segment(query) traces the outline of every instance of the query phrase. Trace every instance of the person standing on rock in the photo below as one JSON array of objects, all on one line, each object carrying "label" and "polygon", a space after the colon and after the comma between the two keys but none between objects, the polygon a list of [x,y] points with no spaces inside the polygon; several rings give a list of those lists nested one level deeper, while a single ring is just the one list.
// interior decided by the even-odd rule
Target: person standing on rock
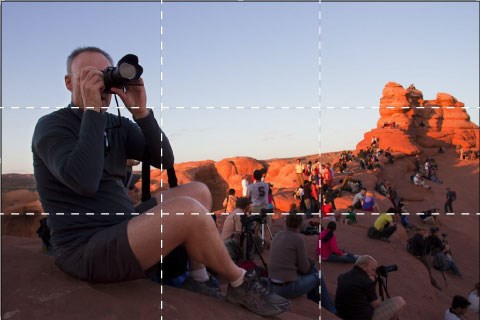
[{"label": "person standing on rock", "polygon": [[247,190],[249,183],[247,179],[249,177],[246,175],[244,175],[242,181],[241,180],[242,190],[242,197],[246,197],[247,193]]},{"label": "person standing on rock", "polygon": [[260,214],[262,209],[268,209],[268,191],[270,187],[266,182],[261,181],[262,175],[262,170],[255,170],[253,174],[254,179],[254,183],[250,184],[247,189],[247,197],[251,199],[252,203],[252,213],[256,214]]},{"label": "person standing on rock", "polygon": [[305,168],[304,164],[303,164],[301,159],[297,159],[297,162],[295,166],[295,170],[297,178],[297,184],[300,185],[303,183],[303,175]]},{"label": "person standing on rock", "polygon": [[455,191],[452,191],[448,186],[446,189],[446,201],[444,207],[445,213],[452,213],[454,212],[453,205],[453,201],[457,200],[456,199],[456,195]]},{"label": "person standing on rock", "polygon": [[[203,184],[196,182],[175,187],[156,195],[157,205],[148,210],[149,214],[136,214],[124,184],[127,159],[145,160],[147,151],[151,165],[160,168],[172,168],[174,163],[173,151],[168,139],[159,127],[152,110],[147,108],[147,97],[143,79],[130,81],[122,88],[106,88],[104,72],[114,64],[109,54],[97,47],[83,47],[73,51],[67,59],[66,87],[71,93],[71,102],[67,108],[58,110],[38,120],[32,140],[34,174],[41,203],[48,216],[48,225],[52,231],[51,240],[56,265],[65,273],[81,280],[92,282],[111,283],[151,277],[153,272],[160,270],[160,261],[179,246],[184,246],[189,259],[191,268],[196,274],[196,283],[207,283],[206,265],[228,281],[226,301],[242,306],[259,315],[270,316],[282,313],[290,307],[291,301],[269,293],[253,275],[235,265],[229,256],[213,220],[207,213],[211,210],[212,198],[209,189]],[[112,93],[119,96],[132,116],[134,121],[107,113]],[[135,66],[127,64],[127,71]]]}]

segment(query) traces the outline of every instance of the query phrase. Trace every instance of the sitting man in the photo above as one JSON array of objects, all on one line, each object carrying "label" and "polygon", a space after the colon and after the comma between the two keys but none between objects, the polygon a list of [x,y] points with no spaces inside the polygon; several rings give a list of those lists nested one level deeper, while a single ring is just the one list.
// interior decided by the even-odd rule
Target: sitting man
[{"label": "sitting man", "polygon": [[444,316],[444,320],[460,320],[464,318],[463,315],[467,312],[469,305],[470,307],[470,303],[465,297],[458,295],[457,295],[453,297],[452,302],[450,308],[446,310]]},{"label": "sitting man", "polygon": [[320,282],[319,274],[314,265],[313,261],[309,260],[307,256],[305,240],[299,232],[302,225],[303,218],[302,215],[297,215],[295,211],[291,211],[286,218],[286,228],[277,233],[272,242],[269,255],[269,263],[268,274],[272,284],[271,288],[272,292],[288,299],[299,297],[306,294],[308,298],[318,304],[320,300],[319,290]]},{"label": "sitting man", "polygon": [[431,264],[428,258],[429,243],[428,238],[428,233],[426,229],[422,228],[418,230],[417,229],[417,233],[407,241],[407,251],[414,256],[420,260],[422,264],[426,267],[430,279],[430,283],[437,289],[441,290],[436,281],[432,275],[431,268]]},{"label": "sitting man", "polygon": [[335,302],[335,306],[337,310],[337,315],[342,319],[369,320],[398,319],[401,310],[406,304],[402,297],[394,297],[382,302],[378,297],[375,290],[378,263],[371,256],[365,255],[358,258],[353,269],[339,276]]},{"label": "sitting man", "polygon": [[446,271],[450,270],[453,274],[461,278],[462,276],[457,266],[456,265],[450,252],[449,245],[445,245],[443,241],[438,237],[439,227],[430,227],[430,234],[427,241],[429,245],[427,249],[431,256],[433,256],[433,267],[441,271]]},{"label": "sitting man", "polygon": [[355,195],[353,199],[352,204],[353,209],[361,209],[363,205],[363,202],[365,198],[367,190],[365,189],[367,188],[361,188],[360,192]]},{"label": "sitting man", "polygon": [[389,242],[390,236],[397,230],[396,224],[393,220],[395,209],[393,208],[389,208],[388,213],[381,213],[375,221],[373,226],[368,229],[368,237],[375,239],[379,239],[383,241]]},{"label": "sitting man", "polygon": [[[156,196],[157,205],[150,209],[148,214],[139,214],[135,211],[124,184],[127,159],[145,160],[147,152],[151,164],[156,167],[172,168],[174,163],[173,152],[168,139],[161,130],[151,110],[147,109],[147,97],[142,78],[129,82],[122,88],[106,88],[103,71],[114,64],[111,58],[104,50],[93,47],[75,49],[67,59],[66,87],[71,93],[71,102],[69,106],[42,117],[37,123],[32,140],[34,173],[41,202],[45,211],[49,213],[48,224],[52,231],[51,240],[56,265],[64,272],[76,278],[91,282],[117,282],[149,277],[159,268],[163,255],[167,255],[180,246],[184,246],[190,261],[191,275],[196,282],[208,282],[207,266],[229,281],[226,298],[230,302],[242,306],[259,315],[269,316],[281,313],[290,307],[290,301],[269,293],[252,274],[248,274],[231,260],[212,219],[207,214],[211,208],[212,200],[209,190],[202,183],[192,183],[164,191]],[[112,94],[117,94],[133,117],[134,121],[107,113]]]},{"label": "sitting man", "polygon": [[421,186],[426,189],[431,189],[431,186],[427,185],[424,180],[421,176],[420,173],[416,173],[414,177],[413,176],[413,181],[415,185],[420,186]]}]

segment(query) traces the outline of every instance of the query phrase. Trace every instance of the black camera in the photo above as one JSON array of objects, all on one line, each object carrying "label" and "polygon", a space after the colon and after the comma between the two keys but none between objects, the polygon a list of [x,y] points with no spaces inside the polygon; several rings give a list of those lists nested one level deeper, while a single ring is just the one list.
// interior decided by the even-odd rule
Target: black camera
[{"label": "black camera", "polygon": [[110,89],[113,87],[121,89],[130,84],[134,81],[139,79],[143,72],[143,68],[139,65],[137,56],[132,54],[126,54],[123,58],[119,60],[116,67],[107,67],[103,72],[104,83],[105,87],[104,92],[111,93]]},{"label": "black camera", "polygon": [[387,277],[388,273],[393,272],[398,270],[398,266],[395,264],[391,265],[383,266],[379,266],[376,270],[376,272],[379,276],[386,277]]}]

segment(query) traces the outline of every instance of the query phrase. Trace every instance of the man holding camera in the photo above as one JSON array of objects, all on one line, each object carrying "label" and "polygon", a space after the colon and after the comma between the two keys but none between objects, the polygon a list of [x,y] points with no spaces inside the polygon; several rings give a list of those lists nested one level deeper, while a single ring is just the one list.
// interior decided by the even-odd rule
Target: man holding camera
[{"label": "man holding camera", "polygon": [[405,300],[401,297],[394,297],[382,302],[378,297],[375,290],[378,265],[377,261],[367,254],[358,258],[353,269],[343,274],[338,277],[338,284],[336,293],[335,304],[338,316],[343,319],[368,320],[372,319],[375,320],[392,320],[398,318],[401,310],[405,305]]},{"label": "man holding camera", "polygon": [[[275,315],[286,311],[291,305],[290,301],[267,292],[253,275],[238,267],[231,260],[212,219],[207,214],[211,208],[211,194],[204,184],[192,183],[164,191],[156,197],[159,205],[149,209],[150,214],[133,214],[135,210],[124,185],[127,159],[145,160],[147,152],[151,164],[158,168],[172,168],[174,161],[173,152],[168,139],[161,130],[153,115],[153,111],[147,109],[147,98],[142,78],[122,83],[123,89],[112,87],[110,92],[118,95],[133,117],[134,122],[105,112],[110,103],[111,95],[105,84],[105,70],[113,65],[111,57],[101,49],[93,47],[75,49],[67,59],[66,87],[71,93],[72,100],[69,106],[43,117],[38,121],[32,141],[35,177],[40,198],[44,210],[49,213],[48,224],[52,231],[51,238],[56,264],[64,272],[74,277],[91,282],[118,282],[148,277],[158,267],[163,255],[167,255],[179,246],[184,245],[190,261],[204,268],[196,270],[206,275],[205,264],[229,282],[226,299],[232,303],[243,306],[255,313],[265,316]],[[179,211],[185,215],[176,215]]]}]

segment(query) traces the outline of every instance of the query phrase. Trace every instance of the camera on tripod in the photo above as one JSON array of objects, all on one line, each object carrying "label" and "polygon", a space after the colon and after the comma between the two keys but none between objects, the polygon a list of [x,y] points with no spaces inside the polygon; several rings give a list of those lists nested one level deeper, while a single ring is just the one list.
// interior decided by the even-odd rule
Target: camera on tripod
[{"label": "camera on tripod", "polygon": [[398,266],[395,264],[392,265],[382,266],[377,267],[376,272],[378,276],[387,277],[389,272],[394,272],[398,270]]},{"label": "camera on tripod", "polygon": [[385,300],[384,292],[386,294],[387,298],[391,298],[388,292],[388,286],[387,279],[388,273],[397,271],[399,267],[395,264],[391,264],[393,265],[381,266],[377,267],[376,271],[377,275],[377,280],[379,288],[379,293],[382,300],[382,301],[386,301]]},{"label": "camera on tripod", "polygon": [[122,89],[127,85],[134,85],[133,82],[139,79],[143,72],[143,68],[139,64],[138,57],[132,54],[128,54],[121,58],[118,63],[116,67],[107,67],[103,72],[103,76],[105,88],[105,93],[111,93],[110,89],[113,87],[117,88]]}]

